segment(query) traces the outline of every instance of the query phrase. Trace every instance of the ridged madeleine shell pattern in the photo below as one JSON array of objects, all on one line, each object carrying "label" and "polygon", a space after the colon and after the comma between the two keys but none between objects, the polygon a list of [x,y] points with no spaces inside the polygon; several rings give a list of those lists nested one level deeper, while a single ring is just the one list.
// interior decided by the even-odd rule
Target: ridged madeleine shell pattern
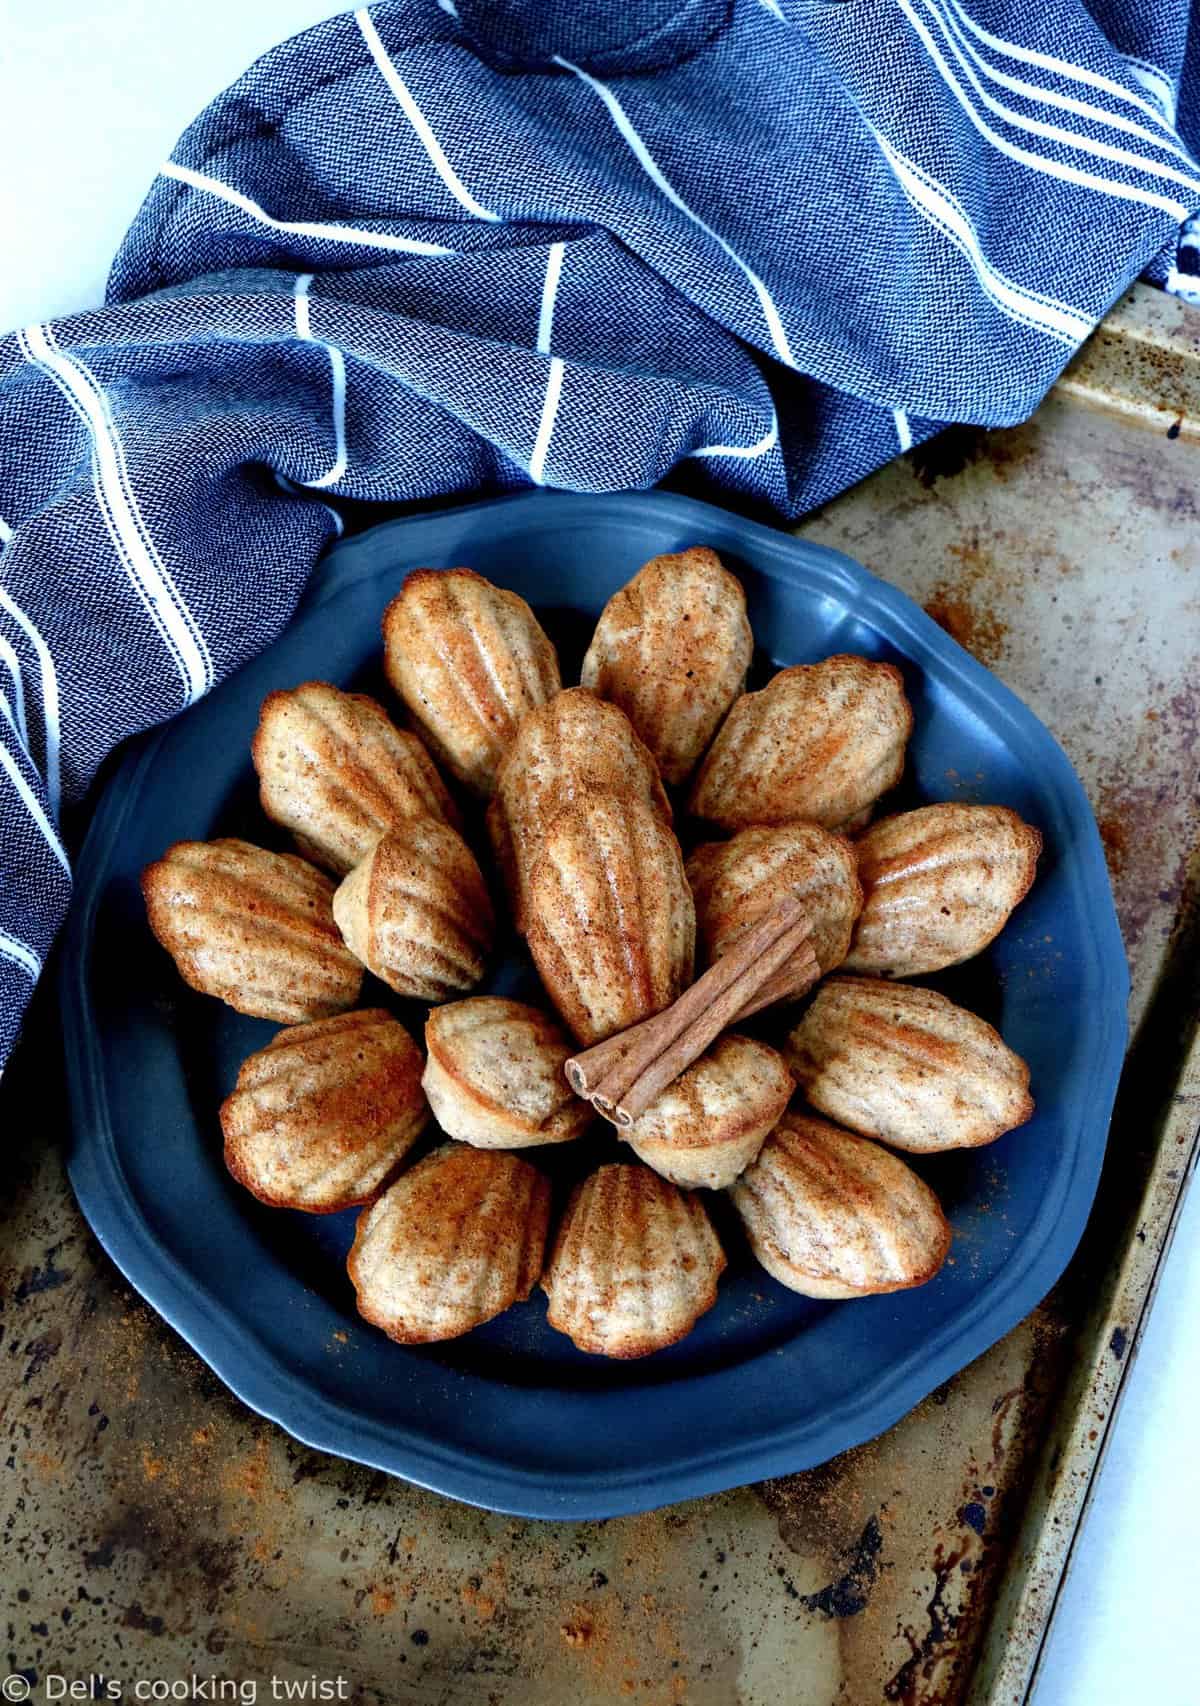
[{"label": "ridged madeleine shell pattern", "polygon": [[687,861],[687,874],[696,904],[698,928],[710,961],[732,948],[744,933],[789,895],[801,898],[811,931],[809,940],[823,976],[834,969],[844,960],[862,903],[855,851],[850,841],[815,824],[799,822],[777,827],[744,829],[728,841],[698,846]]},{"label": "ridged madeleine shell pattern", "polygon": [[288,1024],[331,1016],[354,1006],[362,983],[362,967],[343,943],[331,911],[334,883],[323,873],[295,855],[271,853],[238,839],[228,838],[207,842],[179,841],[142,873],[141,886],[151,929],[191,988],[220,998],[240,1013]]},{"label": "ridged madeleine shell pattern", "polygon": [[292,832],[301,853],[341,875],[360,862],[380,836],[413,816],[432,815],[458,827],[461,821],[433,762],[418,737],[395,727],[379,704],[365,695],[345,693],[326,682],[309,682],[287,691],[271,692],[264,701],[251,750],[265,814]]},{"label": "ridged madeleine shell pattern", "polygon": [[724,1188],[730,1184],[757,1155],[766,1137],[784,1113],[794,1088],[793,1077],[778,1052],[761,1042],[729,1031],[670,1085],[632,1125],[619,1133],[641,1160],[665,1178],[682,1187]]},{"label": "ridged madeleine shell pattern", "polygon": [[921,1153],[986,1144],[1028,1120],[1033,1112],[1028,1067],[987,1023],[937,992],[882,980],[838,976],[822,985],[803,1019],[788,1037],[785,1053],[803,1093],[813,1106],[853,1131],[879,1139],[896,1148]]},{"label": "ridged madeleine shell pattern", "polygon": [[374,1008],[284,1029],[242,1064],[235,1089],[220,1108],[226,1164],[234,1177],[267,1204],[325,1214],[368,1202],[428,1124],[429,1109],[421,1084],[423,1061],[420,1049],[401,1024],[387,1013]]},{"label": "ridged madeleine shell pattern", "polygon": [[624,713],[582,687],[559,692],[546,706],[526,718],[501,770],[496,796],[487,813],[488,832],[521,930],[527,928],[528,882],[549,823],[576,800],[600,791],[644,799],[668,825],[673,817],[653,758]]},{"label": "ridged madeleine shell pattern", "polygon": [[905,1289],[925,1283],[942,1268],[952,1236],[935,1194],[904,1162],[876,1144],[820,1119],[793,1112],[782,1119],[730,1193],[758,1262],[781,1284],[809,1298],[842,1299]]},{"label": "ridged madeleine shell pattern", "polygon": [[1033,882],[1043,837],[1008,808],[943,802],[886,818],[873,825],[856,843],[865,901],[846,963],[848,969],[884,976],[906,977],[924,975],[973,957],[997,936]]},{"label": "ridged madeleine shell pattern", "polygon": [[528,1297],[541,1274],[550,1204],[550,1183],[532,1165],[510,1154],[448,1142],[420,1161],[360,1216],[347,1266],[361,1316],[401,1343],[436,1342],[460,1336]]},{"label": "ridged madeleine shell pattern", "polygon": [[333,914],[350,950],[400,996],[437,1003],[474,987],[483,977],[494,934],[494,914],[484,879],[470,850],[456,831],[436,819],[412,819],[378,842],[370,854],[342,881],[333,898]]},{"label": "ridged madeleine shell pattern", "polygon": [[622,708],[652,754],[666,782],[681,784],[692,772],[733,701],[742,692],[754,645],[742,588],[710,548],[696,547],[650,560],[605,606],[582,666],[581,684]]},{"label": "ridged madeleine shell pattern", "polygon": [[383,616],[385,667],[389,682],[450,772],[478,795],[488,798],[494,789],[499,764],[525,715],[557,693],[561,682],[555,650],[525,600],[463,567],[443,571],[422,569],[410,574]]},{"label": "ridged madeleine shell pattern", "polygon": [[836,655],[814,665],[797,665],[779,671],[763,690],[737,699],[702,765],[691,793],[690,811],[729,830],[804,819],[832,829],[844,826],[900,780],[913,720],[900,672],[894,666],[851,655]]},{"label": "ridged madeleine shell pattern", "polygon": [[549,1325],[569,1336],[581,1351],[621,1359],[641,1357],[680,1341],[716,1300],[718,1280],[727,1262],[700,1199],[685,1194],[645,1166],[612,1163],[600,1168],[576,1186],[565,1211],[542,1282],[549,1300]]},{"label": "ridged madeleine shell pattern", "polygon": [[529,887],[528,944],[542,981],[569,1030],[585,1045],[597,1042],[669,1006],[692,980],[696,917],[679,847],[671,830],[645,800],[598,794],[569,808],[548,827]]},{"label": "ridged madeleine shell pattern", "polygon": [[423,1083],[438,1123],[448,1136],[483,1147],[515,1148],[568,1141],[580,1135],[594,1120],[594,1109],[571,1092],[562,1068],[575,1049],[559,1025],[539,1009],[508,998],[483,996],[446,1004],[431,1011],[424,1031],[428,1056]]}]

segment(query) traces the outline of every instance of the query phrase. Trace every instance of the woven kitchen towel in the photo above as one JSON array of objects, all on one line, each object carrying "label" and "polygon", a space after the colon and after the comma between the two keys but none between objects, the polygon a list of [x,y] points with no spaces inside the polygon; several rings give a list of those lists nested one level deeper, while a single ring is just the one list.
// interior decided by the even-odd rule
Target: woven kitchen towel
[{"label": "woven kitchen towel", "polygon": [[545,485],[594,490],[651,486],[682,464],[710,495],[735,494],[794,518],[951,420],[1003,425],[1027,416],[1086,333],[1139,272],[1183,290],[1196,288],[1196,241],[1178,229],[1200,206],[1189,0],[589,0],[397,0],[320,25],[267,55],[193,124],[164,168],[115,261],[105,309],[14,332],[0,342],[0,1054],[5,1059],[70,897],[70,872],[59,821],[116,743],[182,709],[279,634],[317,557],[341,529],[339,499],[407,501]]}]

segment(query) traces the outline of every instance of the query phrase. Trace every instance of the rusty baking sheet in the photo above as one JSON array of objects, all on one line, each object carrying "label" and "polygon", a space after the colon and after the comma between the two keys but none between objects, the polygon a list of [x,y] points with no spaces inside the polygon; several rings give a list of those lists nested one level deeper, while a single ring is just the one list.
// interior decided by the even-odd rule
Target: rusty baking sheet
[{"label": "rusty baking sheet", "polygon": [[270,1700],[270,1681],[342,1680],[345,1698],[422,1706],[552,1706],[639,1701],[651,1706],[997,1705],[1023,1699],[1193,1154],[1200,1078],[1188,1031],[1196,1008],[1197,636],[1200,631],[1200,316],[1153,292],[1136,290],[1030,424],[1004,433],[957,432],[890,467],[804,524],[804,534],[843,547],[914,595],[1031,704],[1062,740],[1086,783],[1104,829],[1133,976],[1134,1041],[1096,1216],[1070,1272],[1032,1317],[880,1439],[805,1475],[606,1524],[532,1524],[469,1509],[306,1449],[242,1407],[115,1274],[74,1209],[60,1159],[65,1130],[53,1012],[43,996],[0,1092],[8,1175],[1,1234],[4,1461],[1,1586],[5,1669],[34,1677],[38,1700],[47,1674],[133,1683],[161,1679],[252,1684]]}]

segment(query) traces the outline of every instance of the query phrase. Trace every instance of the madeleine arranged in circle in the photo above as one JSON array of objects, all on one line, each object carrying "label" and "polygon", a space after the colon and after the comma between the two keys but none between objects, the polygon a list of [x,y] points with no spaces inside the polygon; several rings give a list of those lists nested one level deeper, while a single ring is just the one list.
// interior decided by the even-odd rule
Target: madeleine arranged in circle
[{"label": "madeleine arranged in circle", "polygon": [[789,1112],[778,1124],[755,1159],[729,1191],[759,1263],[780,1283],[805,1296],[838,1300],[909,1288],[927,1282],[941,1268],[950,1247],[951,1232],[934,1193],[904,1162],[878,1145],[820,1118]]},{"label": "madeleine arranged in circle", "polygon": [[1042,844],[1041,834],[1006,807],[941,802],[886,818],[873,825],[855,844],[866,898],[846,963],[847,969],[892,977],[922,976],[973,957],[997,936],[1032,884]]},{"label": "madeleine arranged in circle", "polygon": [[362,1010],[284,1029],[242,1064],[235,1089],[220,1109],[227,1167],[236,1179],[266,1204],[321,1213],[338,1211],[369,1201],[429,1122],[429,1107],[421,1087],[422,1053],[402,1025],[383,1010]]},{"label": "madeleine arranged in circle", "polygon": [[427,1057],[423,1086],[440,1127],[451,1137],[482,1147],[516,1148],[569,1141],[579,1136],[596,1118],[591,1105],[572,1094],[562,1070],[574,1047],[558,1024],[538,1009],[511,999],[484,996],[449,1003],[432,1009],[425,1030]]},{"label": "madeleine arranged in circle", "polygon": [[580,687],[561,691],[543,707],[526,717],[501,769],[496,796],[487,812],[488,831],[521,931],[527,927],[528,884],[548,827],[567,807],[600,791],[646,801],[668,826],[673,815],[653,758],[622,710]]},{"label": "madeleine arranged in circle", "polygon": [[141,886],[151,930],[173,958],[182,978],[194,989],[218,997],[240,1013],[288,1024],[331,1016],[354,1006],[362,983],[362,967],[343,942],[332,914],[333,884],[326,875],[295,855],[271,853],[239,839],[227,838],[209,842],[179,841],[142,873]]},{"label": "madeleine arranged in circle", "polygon": [[347,1266],[361,1316],[401,1343],[436,1342],[464,1334],[528,1297],[541,1274],[550,1203],[550,1186],[543,1174],[512,1154],[448,1142],[417,1163],[360,1215]]},{"label": "madeleine arranged in circle", "polygon": [[845,837],[828,831],[813,823],[799,822],[773,827],[752,827],[740,831],[729,840],[698,846],[687,860],[687,874],[696,904],[698,930],[710,961],[724,953],[788,894],[800,897],[810,924],[810,943],[823,976],[844,961],[862,903],[855,848]]},{"label": "madeleine arranged in circle", "polygon": [[357,865],[382,835],[415,816],[433,816],[459,827],[459,816],[429,754],[416,735],[396,728],[381,707],[366,695],[347,693],[325,682],[309,682],[287,691],[271,692],[264,701],[251,751],[260,782],[260,800],[266,815],[292,832],[301,853],[340,875]]},{"label": "madeleine arranged in circle", "polygon": [[435,1003],[471,989],[482,979],[494,936],[494,914],[484,879],[464,839],[446,824],[430,817],[409,820],[381,840],[340,885],[333,898],[333,914],[348,946],[361,962],[399,995]]},{"label": "madeleine arranged in circle", "polygon": [[529,885],[528,944],[544,986],[566,1024],[581,1043],[591,1045],[671,1005],[692,979],[695,938],[694,908],[678,843],[660,815],[642,798],[599,793],[568,807],[548,828]]},{"label": "madeleine arranged in circle", "polygon": [[735,698],[742,692],[754,645],[742,589],[711,548],[697,547],[653,558],[606,603],[582,666],[581,685],[622,708],[653,756],[665,781],[676,785],[687,780]]},{"label": "madeleine arranged in circle", "polygon": [[835,829],[848,825],[901,779],[913,718],[899,669],[852,655],[836,655],[814,665],[797,665],[780,670],[761,691],[743,695],[733,706],[697,774],[689,804],[690,812],[727,830],[805,820]]},{"label": "madeleine arranged in circle", "polygon": [[501,761],[525,715],[552,697],[561,685],[555,650],[525,600],[464,567],[446,570],[420,569],[409,575],[383,616],[386,677],[436,754],[456,778],[481,797],[491,796]]},{"label": "madeleine arranged in circle", "polygon": [[585,1352],[623,1359],[641,1357],[678,1342],[716,1301],[718,1280],[727,1262],[700,1199],[682,1192],[646,1166],[616,1163],[602,1166],[576,1186],[564,1214],[542,1282],[548,1298],[548,1321]]},{"label": "madeleine arranged in circle", "polygon": [[795,1086],[792,1076],[780,1054],[762,1042],[727,1031],[630,1125],[619,1132],[643,1162],[677,1186],[719,1189],[728,1186],[753,1159],[786,1108]]},{"label": "madeleine arranged in circle", "polygon": [[806,1013],[787,1039],[785,1055],[808,1102],[842,1125],[900,1149],[920,1153],[981,1145],[1026,1122],[1034,1112],[1027,1066],[987,1023],[935,991],[877,979],[837,976],[821,986]]}]

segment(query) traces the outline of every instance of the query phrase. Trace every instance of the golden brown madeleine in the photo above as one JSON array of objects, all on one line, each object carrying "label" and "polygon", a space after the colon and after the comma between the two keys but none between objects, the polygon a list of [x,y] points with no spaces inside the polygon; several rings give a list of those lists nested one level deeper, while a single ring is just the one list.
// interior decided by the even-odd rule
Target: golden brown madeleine
[{"label": "golden brown madeleine", "polygon": [[555,650],[526,602],[513,592],[496,586],[467,568],[447,570],[420,569],[410,575],[383,615],[385,666],[389,682],[423,732],[433,750],[457,779],[485,798],[492,794],[500,762],[524,716],[556,694],[561,683]]},{"label": "golden brown madeleine", "polygon": [[842,1299],[909,1288],[925,1283],[940,1270],[950,1247],[951,1231],[933,1192],[904,1162],[876,1144],[818,1118],[795,1112],[786,1114],[730,1192],[758,1261],[781,1284],[808,1297]]},{"label": "golden brown madeleine", "polygon": [[560,692],[544,707],[526,718],[502,767],[496,797],[488,811],[488,829],[515,912],[518,930],[526,927],[528,881],[548,824],[568,805],[599,790],[639,797],[649,802],[667,825],[673,817],[653,759],[623,712],[581,687]]},{"label": "golden brown madeleine", "polygon": [[428,1056],[423,1085],[440,1127],[451,1137],[483,1147],[515,1148],[568,1141],[580,1135],[595,1118],[593,1108],[570,1091],[562,1068],[574,1049],[559,1025],[538,1009],[509,998],[473,997],[434,1008],[424,1029]]},{"label": "golden brown madeleine", "polygon": [[703,763],[691,793],[690,811],[729,830],[805,819],[833,829],[847,823],[900,780],[913,717],[898,668],[856,656],[839,654],[814,665],[793,666],[779,671],[762,691],[737,699]]},{"label": "golden brown madeleine", "polygon": [[1028,1068],[989,1024],[934,991],[882,980],[839,976],[822,985],[807,1012],[788,1037],[784,1053],[808,1102],[844,1126],[900,1149],[921,1153],[986,1144],[1028,1120],[1033,1112]]},{"label": "golden brown madeleine", "polygon": [[483,977],[494,934],[493,908],[482,874],[464,839],[445,823],[431,818],[410,819],[379,841],[363,861],[343,880],[333,897],[333,915],[351,952],[399,995],[437,1003],[475,986]]},{"label": "golden brown madeleine", "polygon": [[318,1213],[339,1211],[370,1200],[428,1123],[429,1109],[421,1084],[423,1062],[420,1049],[401,1024],[381,1009],[352,1012],[285,1029],[241,1065],[236,1088],[219,1110],[230,1174],[266,1204]]},{"label": "golden brown madeleine", "polygon": [[781,1056],[766,1044],[728,1031],[668,1087],[632,1125],[618,1132],[643,1162],[679,1186],[719,1189],[729,1185],[753,1159],[786,1108],[794,1087],[792,1076]]},{"label": "golden brown madeleine", "polygon": [[692,979],[695,935],[694,909],[677,840],[657,812],[643,799],[599,793],[568,807],[547,829],[529,887],[528,943],[542,981],[565,1023],[582,1044],[593,1044],[671,1005]]},{"label": "golden brown madeleine", "polygon": [[346,693],[325,682],[309,682],[287,691],[272,692],[264,701],[252,747],[264,813],[293,833],[301,853],[341,875],[361,861],[381,835],[414,816],[433,816],[459,828],[461,821],[433,762],[417,735],[396,729],[380,705],[365,695]]},{"label": "golden brown madeleine", "polygon": [[733,701],[742,692],[754,645],[742,589],[712,549],[698,547],[651,559],[604,607],[582,667],[581,684],[622,709],[652,754],[665,781],[676,784],[687,780]]},{"label": "golden brown madeleine", "polygon": [[332,915],[333,881],[296,855],[270,853],[237,838],[178,842],[142,873],[141,886],[151,929],[190,987],[219,998],[239,1012],[287,1024],[327,1017],[354,1006],[361,986],[362,968],[342,940]]},{"label": "golden brown madeleine", "polygon": [[698,928],[710,962],[734,946],[751,927],[791,893],[801,898],[811,929],[810,942],[823,975],[836,968],[848,952],[854,925],[862,904],[855,849],[849,841],[814,824],[799,822],[775,827],[743,829],[729,841],[702,845],[688,858],[686,870],[696,905]]},{"label": "golden brown madeleine", "polygon": [[569,1336],[581,1351],[617,1358],[635,1358],[660,1350],[682,1339],[716,1300],[718,1280],[726,1265],[724,1253],[699,1198],[681,1192],[646,1166],[611,1163],[598,1169],[574,1189],[560,1225],[542,1282],[549,1300],[549,1325]]},{"label": "golden brown madeleine", "polygon": [[541,1274],[550,1203],[550,1186],[545,1177],[527,1162],[511,1154],[447,1142],[416,1164],[360,1215],[347,1266],[361,1315],[401,1344],[446,1340],[467,1332],[528,1297]]},{"label": "golden brown madeleine", "polygon": [[879,820],[856,843],[865,902],[846,963],[848,969],[886,976],[905,977],[926,974],[970,958],[994,940],[1032,884],[1042,844],[1041,834],[1008,808],[944,802]]}]

